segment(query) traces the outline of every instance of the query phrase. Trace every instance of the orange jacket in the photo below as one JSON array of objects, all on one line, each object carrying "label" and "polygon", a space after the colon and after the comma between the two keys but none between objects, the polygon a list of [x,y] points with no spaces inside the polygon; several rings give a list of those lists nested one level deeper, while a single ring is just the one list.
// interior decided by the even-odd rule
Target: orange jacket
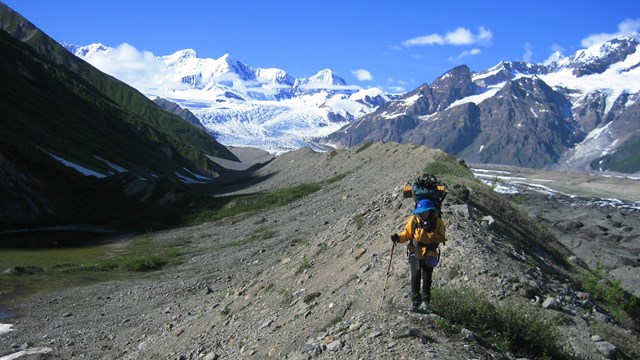
[{"label": "orange jacket", "polygon": [[[445,235],[446,227],[440,216],[435,217],[436,226],[434,231],[429,232],[423,227],[423,223],[419,216],[415,215],[412,215],[407,222],[404,230],[399,235],[399,243],[404,243],[411,240],[408,246],[410,253],[415,253],[417,258],[423,258],[426,256],[438,256],[437,245],[446,241]],[[431,250],[427,250],[427,245],[431,245]]]}]

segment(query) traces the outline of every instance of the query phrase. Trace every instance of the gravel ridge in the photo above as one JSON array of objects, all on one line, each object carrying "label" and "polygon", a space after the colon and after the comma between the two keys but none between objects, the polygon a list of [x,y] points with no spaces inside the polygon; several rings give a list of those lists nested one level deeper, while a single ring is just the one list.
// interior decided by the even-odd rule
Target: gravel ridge
[{"label": "gravel ridge", "polygon": [[[0,335],[0,357],[30,348],[45,349],[41,354],[26,354],[21,358],[158,359],[414,359],[511,358],[468,330],[455,334],[442,330],[438,314],[410,314],[408,267],[402,247],[391,252],[390,234],[401,229],[414,204],[401,196],[400,187],[443,152],[423,147],[380,142],[364,147],[319,154],[305,148],[280,155],[252,175],[263,180],[238,192],[254,192],[325,180],[344,174],[341,180],[328,184],[314,194],[277,209],[189,227],[151,233],[153,240],[160,243],[189,238],[189,249],[196,250],[178,266],[166,268],[137,279],[75,287],[16,304],[18,316],[12,320],[14,331]],[[616,353],[615,339],[593,338],[589,321],[612,323],[610,317],[579,297],[579,292],[560,272],[542,270],[555,267],[553,262],[518,245],[493,231],[493,219],[450,195],[443,206],[448,240],[442,251],[442,261],[434,273],[434,287],[469,287],[477,290],[496,302],[514,298],[529,306],[542,307],[565,318],[563,332],[574,351],[586,359],[604,359]],[[385,277],[391,260],[390,277]]]}]

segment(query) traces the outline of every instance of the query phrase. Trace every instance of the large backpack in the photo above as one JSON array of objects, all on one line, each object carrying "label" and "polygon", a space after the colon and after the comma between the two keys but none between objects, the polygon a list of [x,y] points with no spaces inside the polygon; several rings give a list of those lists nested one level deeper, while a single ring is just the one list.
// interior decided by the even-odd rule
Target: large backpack
[{"label": "large backpack", "polygon": [[[427,173],[423,173],[414,181],[402,187],[403,198],[414,198],[414,208],[421,199],[428,199],[432,201],[437,210],[437,216],[442,217],[441,208],[442,204],[447,194],[447,184],[441,181],[433,174]],[[428,267],[436,267],[440,259],[440,250],[437,243],[427,247],[428,250],[434,250],[431,246],[435,246],[438,252],[438,256],[425,258]],[[407,245],[407,253],[410,253],[409,242]],[[411,244],[415,249],[416,245]]]},{"label": "large backpack", "polygon": [[447,194],[447,185],[441,181],[433,174],[427,173],[423,173],[411,184],[404,185],[402,189],[404,199],[405,198],[413,198],[415,204],[422,199],[430,199],[439,212],[441,212],[441,206]]}]

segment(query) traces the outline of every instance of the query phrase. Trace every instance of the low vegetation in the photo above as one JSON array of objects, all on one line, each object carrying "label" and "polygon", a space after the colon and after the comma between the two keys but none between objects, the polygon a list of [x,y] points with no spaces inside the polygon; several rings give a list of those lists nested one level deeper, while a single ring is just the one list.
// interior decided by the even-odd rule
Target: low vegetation
[{"label": "low vegetation", "polygon": [[158,243],[149,235],[142,235],[127,242],[79,247],[26,250],[16,250],[6,249],[0,252],[0,263],[8,269],[0,269],[6,272],[0,274],[0,293],[11,295],[45,292],[67,287],[129,277],[137,273],[159,270],[165,266],[180,264],[180,256],[188,252],[184,247],[188,244],[188,240],[175,241],[167,244]]},{"label": "low vegetation", "polygon": [[456,161],[455,157],[446,153],[442,153],[439,155],[434,157],[434,161],[425,167],[424,172],[435,174],[441,180],[445,182],[449,186],[453,185],[453,184],[462,182],[466,185],[473,184],[479,184],[479,181],[475,177],[464,161]]},{"label": "low vegetation", "polygon": [[[71,285],[80,285],[132,276],[136,273],[148,272],[179,263],[180,257],[187,251],[185,246],[189,243],[189,239],[179,239],[167,244],[157,244],[150,235],[143,235],[126,242],[125,247],[114,244],[23,250],[3,250],[0,254],[0,263],[6,268],[13,269],[12,274],[6,273],[0,274],[0,293],[8,294],[42,292],[53,290]],[[348,174],[341,174],[317,183],[304,184],[268,192],[226,197],[217,202],[216,206],[198,213],[186,220],[191,224],[202,223],[259,211],[264,211],[289,204],[294,201],[309,195],[344,178]],[[243,243],[263,240],[275,236],[277,231],[272,228],[265,226],[254,231]],[[229,243],[224,246],[233,247],[239,243]]]},{"label": "low vegetation", "polygon": [[561,342],[561,338],[555,329],[555,322],[546,318],[534,308],[516,304],[494,304],[482,295],[472,290],[467,289],[437,288],[434,292],[431,305],[434,311],[449,323],[440,325],[448,330],[453,330],[457,327],[463,327],[475,332],[493,343],[494,346],[502,350],[510,351],[517,355],[537,358],[572,359],[576,357],[567,351]]},{"label": "low vegetation", "polygon": [[297,200],[316,192],[324,186],[332,184],[346,177],[349,174],[340,174],[326,180],[316,183],[305,183],[287,188],[278,189],[268,192],[262,192],[246,195],[237,195],[219,198],[215,205],[210,208],[202,210],[195,214],[190,216],[185,219],[186,223],[192,225],[208,222],[214,222],[225,218],[262,211],[266,211],[271,209],[289,204]]},{"label": "low vegetation", "polygon": [[303,184],[284,189],[280,189],[270,192],[233,196],[221,198],[213,208],[203,210],[192,216],[186,219],[186,223],[193,225],[208,222],[214,222],[226,218],[236,216],[241,214],[258,212],[267,210],[288,204],[296,200],[309,195],[319,190],[322,186],[318,184]]},{"label": "low vegetation", "polygon": [[636,327],[640,325],[633,322],[638,321],[640,314],[640,303],[638,297],[625,292],[621,285],[621,280],[610,281],[606,275],[606,271],[602,265],[598,263],[593,271],[583,274],[580,278],[582,289],[603,306],[619,321],[630,327]]},{"label": "low vegetation", "polygon": [[369,141],[362,144],[362,145],[355,150],[356,155],[357,154],[365,150],[373,144],[373,142]]}]

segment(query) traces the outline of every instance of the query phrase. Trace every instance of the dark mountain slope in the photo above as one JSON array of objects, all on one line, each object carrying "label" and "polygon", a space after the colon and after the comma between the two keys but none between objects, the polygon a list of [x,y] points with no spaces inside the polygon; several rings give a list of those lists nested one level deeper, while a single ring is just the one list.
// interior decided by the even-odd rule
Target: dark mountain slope
[{"label": "dark mountain slope", "polygon": [[424,84],[412,91],[380,106],[376,111],[363,116],[325,138],[326,142],[337,147],[353,147],[368,141],[394,141],[433,146],[462,157],[470,163],[502,164],[538,168],[589,172],[594,170],[633,173],[640,171],[638,152],[634,151],[638,143],[638,89],[634,80],[639,76],[638,51],[639,41],[637,35],[614,38],[578,51],[571,57],[558,56],[557,60],[547,64],[534,64],[522,62],[501,62],[492,68],[472,74],[466,66],[459,66],[442,75],[430,85]]},{"label": "dark mountain slope", "polygon": [[[154,128],[172,138],[177,150],[184,156],[191,157],[201,152],[223,158],[237,160],[234,155],[204,132],[184,121],[179,121],[180,118],[161,109],[143,95],[133,88],[114,78],[101,72],[69,52],[30,22],[4,4],[0,4],[0,29],[5,30],[15,38],[29,45],[47,60],[70,70],[88,82],[123,109],[139,116],[141,121],[145,122]],[[210,171],[209,166],[204,156],[198,156],[197,162],[202,171]]]},{"label": "dark mountain slope", "polygon": [[559,93],[553,90],[541,80],[534,77],[510,81],[493,97],[479,104],[482,129],[482,133],[462,155],[470,162],[498,163],[539,168],[555,163],[561,155],[584,137],[571,117],[571,104]]},{"label": "dark mountain slope", "polygon": [[[15,32],[28,42],[20,41],[0,29],[0,114],[0,189],[3,195],[0,200],[0,230],[10,230],[79,224],[119,229],[143,228],[165,226],[179,218],[181,212],[198,203],[199,196],[192,194],[187,183],[201,181],[200,176],[214,177],[226,171],[206,157],[211,155],[232,160],[238,159],[202,130],[170,113],[165,112],[141,94],[124,84],[103,74],[67,52],[19,16],[0,3],[0,23],[6,28],[13,23]],[[28,43],[45,46],[48,50],[35,51]],[[85,72],[72,71],[74,67]]]},{"label": "dark mountain slope", "polygon": [[[195,168],[191,160],[179,155],[168,136],[145,123],[139,116],[124,111],[94,88],[72,72],[61,69],[41,58],[27,46],[15,40],[0,30],[0,107],[2,131],[0,135],[0,185],[3,195],[0,200],[1,227],[6,229],[38,226],[61,225],[78,222],[106,226],[115,226],[104,214],[117,213],[127,206],[129,211],[140,210],[142,205],[131,206],[129,198],[135,191],[125,194],[125,187],[137,182],[140,190],[148,191],[147,196],[157,188],[155,177],[175,177],[176,173],[188,174],[182,168]],[[104,175],[110,175],[118,180],[101,180],[86,176],[56,160],[55,156]],[[115,163],[129,172],[115,176],[121,170],[114,168]],[[140,217],[132,217],[127,221],[129,226],[135,225],[134,219]],[[167,190],[181,185],[174,181],[174,185],[167,184]],[[107,184],[123,182],[120,187]],[[148,206],[152,197],[147,197]]]}]

